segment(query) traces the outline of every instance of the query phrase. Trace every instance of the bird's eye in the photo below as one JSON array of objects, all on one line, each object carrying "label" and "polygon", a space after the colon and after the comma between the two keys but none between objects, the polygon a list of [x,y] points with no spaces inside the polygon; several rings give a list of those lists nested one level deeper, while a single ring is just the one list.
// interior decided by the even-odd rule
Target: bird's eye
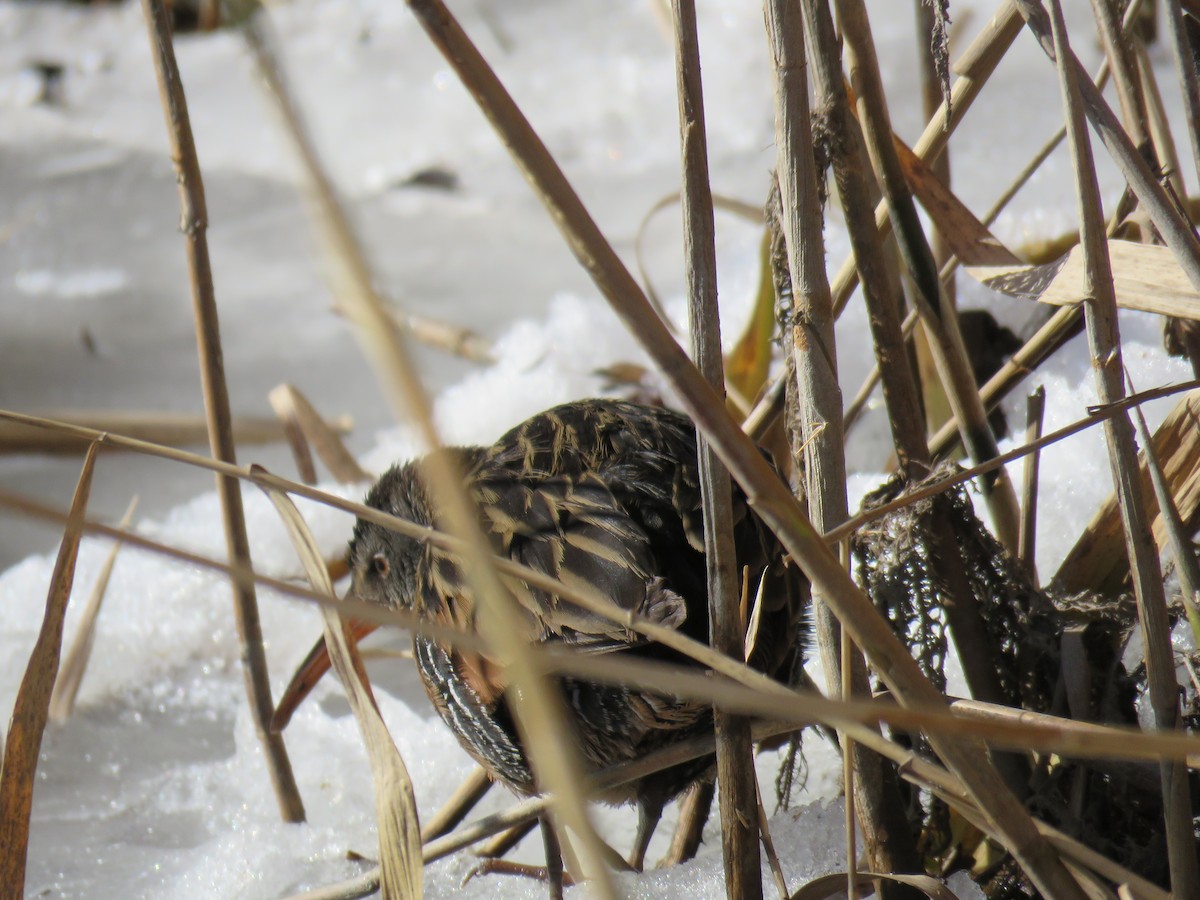
[{"label": "bird's eye", "polygon": [[377,553],[372,558],[371,563],[373,570],[379,577],[384,578],[389,574],[390,568],[390,564],[388,559],[384,553]]}]

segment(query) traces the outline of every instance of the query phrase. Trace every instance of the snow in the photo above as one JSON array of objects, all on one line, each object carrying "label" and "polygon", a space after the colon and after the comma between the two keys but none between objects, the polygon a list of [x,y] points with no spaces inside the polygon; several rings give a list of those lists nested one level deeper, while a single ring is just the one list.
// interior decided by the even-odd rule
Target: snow
[{"label": "snow", "polygon": [[[246,707],[226,584],[209,573],[127,547],[116,562],[76,717],[46,731],[33,815],[27,894],[57,897],[275,897],[356,875],[346,850],[374,855],[371,786],[356,727],[331,679],[298,714],[286,734],[309,823],[280,824]],[[579,269],[484,121],[402,3],[379,0],[301,0],[272,8],[292,80],[379,269],[381,286],[415,311],[470,326],[496,339],[496,363],[477,368],[418,349],[446,442],[487,442],[530,413],[602,390],[599,367],[647,360]],[[3,406],[199,409],[199,396],[173,178],[138,5],[82,7],[0,1],[0,242],[0,333],[4,334]],[[180,35],[177,48],[209,194],[212,250],[235,413],[267,416],[266,391],[291,380],[326,414],[352,413],[359,424],[350,445],[374,472],[416,451],[410,430],[394,423],[346,327],[332,314],[287,151],[237,34]],[[679,183],[674,78],[668,44],[646,0],[464,1],[453,6],[556,155],[600,224],[628,260],[644,212]],[[758,203],[775,160],[770,85],[759,8],[737,0],[699,3],[714,190]],[[971,208],[984,209],[1060,121],[1054,72],[1025,36],[954,138],[955,170],[997,174],[954,184]],[[99,463],[92,514],[116,517],[133,491],[144,493],[139,532],[211,557],[225,552],[211,479],[159,461],[110,456]],[[42,614],[58,534],[5,514],[0,601],[0,710],[9,710]],[[409,766],[423,816],[433,812],[471,768],[404,665],[372,662],[381,708]],[[818,739],[808,740],[809,777],[792,810],[775,812],[771,825],[791,885],[845,866],[837,756]],[[1049,572],[1109,487],[1107,451],[1093,431],[1044,452],[1038,566]],[[994,228],[1012,244],[1058,234],[1074,222],[1074,188],[1061,150]],[[919,131],[909,5],[888,0],[870,5],[898,131],[911,142]],[[725,339],[732,340],[756,284],[757,229],[723,213],[717,222]],[[315,611],[264,591],[259,598],[276,694],[320,629]],[[720,895],[720,841],[711,823],[697,861],[619,883],[630,897]],[[1095,395],[1078,345],[1030,379],[1048,390],[1047,430],[1079,418]],[[1155,319],[1122,315],[1125,355],[1140,388],[1189,378],[1185,365],[1164,360]],[[257,489],[243,491],[255,567],[281,578],[299,571],[277,516]],[[0,485],[66,505],[78,460],[0,459]],[[462,884],[472,862],[459,856],[428,868],[427,895],[542,897],[542,886],[496,875]],[[678,214],[667,209],[650,227],[649,270],[677,323],[682,316]],[[875,485],[888,451],[876,411],[854,439],[851,501]],[[861,308],[853,303],[839,326],[839,358],[847,393],[856,390],[870,363]],[[350,533],[349,517],[315,504],[300,504],[326,555],[337,555]],[[109,547],[105,540],[83,541],[67,636]],[[964,302],[988,304],[1005,323],[1023,323],[1029,310],[961,280]],[[36,63],[63,66],[62,105],[37,104]],[[461,187],[451,192],[397,186],[429,166],[456,173]],[[1098,56],[1084,0],[1075,0],[1076,49],[1091,68]],[[990,14],[990,3],[974,0],[952,7],[968,35]],[[848,244],[835,210],[825,240],[831,268],[841,264]],[[290,474],[285,451],[251,447],[242,456]],[[622,849],[630,827],[628,811],[597,811]],[[1164,49],[1153,51],[1173,110],[1179,106]],[[1120,182],[1100,152],[1103,196],[1114,198]],[[777,758],[759,761],[764,785],[773,779]],[[508,802],[498,789],[482,805],[489,812]],[[1148,411],[1153,425],[1171,404],[1163,400]],[[541,851],[535,838],[521,852],[533,862]],[[363,486],[323,486],[356,497]]]}]

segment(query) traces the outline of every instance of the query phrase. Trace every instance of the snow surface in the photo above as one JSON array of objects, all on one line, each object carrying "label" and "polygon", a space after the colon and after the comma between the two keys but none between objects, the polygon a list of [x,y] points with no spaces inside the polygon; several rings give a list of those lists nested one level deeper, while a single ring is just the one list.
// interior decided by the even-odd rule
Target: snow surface
[{"label": "snow surface", "polygon": [[[280,824],[245,704],[227,587],[219,578],[138,550],[124,549],[115,568],[76,718],[46,732],[33,816],[27,895],[54,897],[275,897],[352,876],[362,869],[345,852],[374,853],[370,778],[352,717],[332,680],[297,715],[286,736],[309,816],[305,826]],[[386,289],[416,311],[468,325],[497,338],[497,363],[477,369],[418,350],[446,442],[486,442],[532,412],[602,390],[597,367],[645,358],[577,267],[489,129],[402,4],[380,0],[297,0],[272,10],[290,70],[336,179],[350,199]],[[72,407],[200,409],[173,182],[140,12],[136,4],[82,7],[0,2],[0,242],[0,403],[17,408]],[[360,425],[351,445],[374,472],[415,451],[409,431],[395,426],[347,330],[331,313],[287,154],[236,33],[179,36],[178,52],[208,188],[213,256],[235,412],[266,416],[265,394],[276,383],[292,380],[326,413],[352,412]],[[628,259],[644,211],[679,183],[671,51],[646,0],[509,1],[463,0],[453,7],[540,131],[620,252]],[[759,7],[735,0],[703,0],[699,5],[714,189],[756,203],[763,197],[774,158],[770,83]],[[971,208],[983,210],[1060,121],[1054,72],[1025,35],[954,139],[956,170],[997,174],[954,185]],[[116,515],[134,490],[144,494],[140,532],[212,557],[224,554],[216,502],[207,477],[136,457],[105,457],[97,473],[93,513]],[[42,614],[57,534],[7,515],[0,519],[7,570],[0,578],[0,710],[9,710]],[[471,768],[403,663],[371,664],[380,702],[413,777],[422,814],[433,811]],[[776,813],[771,824],[791,885],[845,866],[837,759],[816,739],[808,741],[809,778],[794,811]],[[1044,452],[1038,563],[1049,571],[1110,485],[1102,436],[1091,432]],[[871,3],[897,130],[911,141],[920,129],[909,3]],[[1068,230],[1074,220],[1073,186],[1060,151],[995,227],[1012,244]],[[308,607],[260,594],[268,657],[277,693],[320,629]],[[758,237],[752,227],[720,215],[721,293],[729,340],[753,291]],[[712,823],[697,861],[620,883],[631,897],[720,896],[720,841]],[[1078,344],[1030,380],[1048,388],[1047,429],[1081,417],[1095,394]],[[1186,379],[1187,367],[1163,360],[1156,320],[1123,315],[1126,361],[1139,388]],[[244,497],[255,565],[268,574],[295,578],[299,567],[265,498],[250,488]],[[22,457],[0,461],[0,485],[66,503],[79,462]],[[492,876],[460,887],[471,861],[459,857],[428,868],[428,896],[541,896],[543,887]],[[650,227],[649,270],[679,320],[678,215],[667,210]],[[877,411],[853,440],[851,502],[877,483],[887,452]],[[869,365],[862,312],[853,304],[838,328],[843,384],[853,392]],[[340,552],[352,523],[339,513],[307,503],[302,507],[328,556]],[[67,637],[109,545],[89,538],[81,549]],[[36,105],[31,65],[46,60],[64,65],[63,105]],[[965,303],[989,305],[1006,324],[1021,325],[1029,309],[963,281]],[[461,188],[451,193],[397,187],[405,177],[432,165],[457,173]],[[1098,55],[1085,0],[1073,0],[1077,51],[1092,68]],[[977,32],[992,4],[959,0],[952,7],[966,37]],[[834,210],[825,237],[831,268],[841,265],[848,243]],[[631,829],[628,811],[599,810],[605,829],[623,849]],[[242,454],[289,474],[285,452],[253,447]],[[1179,104],[1163,48],[1154,50],[1172,110]],[[1120,182],[1099,151],[1104,197],[1114,198]],[[1150,408],[1152,424],[1170,407],[1166,400]],[[759,762],[769,785],[776,759]],[[508,802],[495,790],[483,809]],[[522,851],[537,860],[536,838]]]}]

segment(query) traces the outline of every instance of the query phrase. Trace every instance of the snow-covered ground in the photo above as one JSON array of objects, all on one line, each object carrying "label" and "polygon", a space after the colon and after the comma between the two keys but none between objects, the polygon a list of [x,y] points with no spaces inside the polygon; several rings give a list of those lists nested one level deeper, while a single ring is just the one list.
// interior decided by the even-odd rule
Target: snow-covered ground
[{"label": "snow-covered ground", "polygon": [[[354,875],[346,850],[374,853],[369,773],[347,705],[332,681],[297,716],[286,736],[310,819],[305,826],[280,825],[245,705],[227,588],[218,578],[126,548],[116,566],[76,718],[46,733],[34,813],[27,895],[54,897],[272,897]],[[336,180],[350,200],[386,291],[413,310],[474,328],[497,339],[497,364],[483,369],[417,349],[447,442],[486,442],[533,411],[602,390],[597,367],[645,358],[593,290],[473,105],[402,4],[380,0],[296,0],[272,9],[292,77]],[[52,408],[201,409],[176,198],[145,34],[137,4],[84,7],[0,2],[0,406],[25,410]],[[283,380],[296,384],[326,414],[352,413],[358,424],[350,444],[375,472],[414,449],[406,429],[392,425],[386,404],[345,325],[332,314],[288,154],[237,34],[181,35],[176,44],[209,195],[211,244],[234,413],[269,416],[265,393]],[[648,207],[678,187],[676,111],[670,48],[650,0],[465,0],[452,6],[533,121],[619,251],[632,261],[633,237]],[[699,6],[714,190],[754,203],[763,199],[774,159],[771,89],[759,6],[742,0],[703,0]],[[974,210],[984,210],[1060,121],[1055,73],[1024,35],[954,139],[957,191]],[[143,495],[140,531],[218,558],[224,546],[210,482],[205,475],[138,458],[109,456],[97,468],[92,513],[116,517],[134,491]],[[9,709],[40,619],[58,533],[0,512],[0,609],[0,711]],[[373,664],[381,706],[412,772],[422,813],[434,810],[470,768],[467,759],[433,713],[405,663]],[[1049,572],[1108,488],[1107,457],[1098,433],[1050,449],[1043,455],[1039,565]],[[791,885],[844,866],[835,762],[813,739],[808,782],[795,811],[777,813],[773,827]],[[911,142],[920,129],[910,3],[871,3],[896,129]],[[1013,245],[1069,229],[1074,217],[1073,182],[1061,151],[994,227]],[[721,292],[729,338],[755,289],[758,236],[755,229],[724,214],[719,221]],[[320,629],[312,609],[265,594],[260,600],[276,692]],[[711,832],[696,863],[622,883],[631,896],[714,896],[720,893],[719,842]],[[1094,394],[1080,347],[1038,374],[1049,394],[1048,430],[1081,416]],[[0,485],[66,505],[78,461],[0,458]],[[1187,367],[1162,361],[1156,321],[1125,316],[1126,359],[1139,388],[1187,378]],[[266,500],[251,490],[245,496],[255,564],[270,575],[294,576],[299,567]],[[672,310],[679,310],[678,215],[668,210],[650,228],[649,269]],[[863,316],[853,304],[838,329],[843,383],[853,392],[869,365]],[[853,494],[872,487],[886,455],[880,440],[855,436]],[[349,518],[316,506],[304,506],[327,555],[334,555],[349,535]],[[429,869],[428,896],[456,896],[470,863],[458,858]],[[962,281],[965,304],[986,303],[1009,325],[1023,323],[1029,309]],[[542,896],[543,887],[491,876],[460,891],[471,896]],[[1090,68],[1099,57],[1085,0],[1073,0],[1076,50]],[[38,63],[63,67],[62,104],[34,104]],[[108,546],[88,539],[81,550],[75,594],[86,596]],[[951,9],[968,39],[992,11],[988,2],[958,0]],[[457,175],[453,192],[403,186],[404,179],[431,166]],[[831,269],[841,264],[848,245],[834,209],[826,238]],[[241,455],[290,474],[283,450],[251,448]],[[1154,49],[1172,111],[1179,107],[1164,49]],[[1120,182],[1099,151],[1105,198],[1114,198]],[[628,831],[627,813],[604,812],[610,833]]]}]

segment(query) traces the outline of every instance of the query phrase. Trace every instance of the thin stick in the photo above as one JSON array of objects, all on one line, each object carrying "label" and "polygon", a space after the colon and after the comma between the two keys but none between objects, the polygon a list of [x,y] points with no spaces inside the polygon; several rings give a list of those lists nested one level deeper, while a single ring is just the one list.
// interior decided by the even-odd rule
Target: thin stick
[{"label": "thin stick", "polygon": [[[1050,0],[1051,27],[1077,182],[1081,241],[1087,273],[1087,298],[1083,305],[1097,392],[1103,402],[1112,403],[1124,398],[1123,370],[1111,268],[1096,177],[1081,104],[1080,86],[1058,0]],[[1179,727],[1179,693],[1174,672],[1168,622],[1158,557],[1146,517],[1134,438],[1128,415],[1109,418],[1105,428],[1141,626],[1150,699],[1158,728],[1166,730]],[[1172,891],[1181,897],[1200,895],[1200,880],[1186,766],[1164,762],[1161,773]]]},{"label": "thin stick", "polygon": [[[681,203],[683,215],[685,262],[692,355],[701,373],[718,396],[725,394],[717,294],[714,215],[709,180],[700,60],[694,0],[672,0],[672,11],[682,163]],[[717,783],[725,880],[727,895],[756,900],[762,897],[756,789],[749,721],[715,710],[714,723],[717,736]],[[739,610],[730,475],[708,441],[698,434],[697,447],[703,511],[711,645],[717,651],[738,659],[743,658],[745,631]]]},{"label": "thin stick", "polygon": [[[207,215],[205,196],[183,88],[173,48],[170,20],[162,0],[141,0],[178,182],[198,348],[211,454],[217,459],[233,464],[236,458],[220,340],[219,325],[206,235]],[[282,737],[269,729],[273,703],[254,586],[250,581],[236,580],[231,583],[245,682],[256,732],[263,749],[283,821],[302,822],[306,816]],[[236,479],[219,475],[216,480],[229,558],[239,567],[252,568],[240,490]]]},{"label": "thin stick", "polygon": [[491,788],[494,782],[482,767],[476,766],[445,803],[440,810],[427,820],[422,828],[421,839],[425,843],[442,836],[457,826]]},{"label": "thin stick", "polygon": [[[851,736],[843,734],[843,769],[844,795],[847,799],[845,814],[845,828],[847,859],[847,891],[849,900],[858,900],[857,854],[857,844],[852,800],[856,797],[854,770],[852,759],[855,743]],[[850,699],[854,692],[851,679],[849,661],[853,650],[849,635],[843,631],[841,635],[842,681],[840,688],[841,699]]]},{"label": "thin stick", "polygon": [[781,900],[788,900],[790,895],[779,857],[774,844],[770,829],[767,815],[762,801],[761,790],[756,779],[756,804],[760,836],[767,862]]},{"label": "thin stick", "polygon": [[1040,438],[1032,443],[1016,448],[981,466],[962,470],[952,475],[928,483],[908,492],[895,500],[859,514],[826,534],[826,540],[831,544],[845,539],[866,525],[910,504],[929,497],[970,480],[978,474],[979,470],[997,464],[1000,459],[1008,463],[1099,424],[1129,408],[1156,398],[1166,396],[1200,387],[1199,380],[1149,391],[1129,397],[1118,403],[1089,410],[1090,415]]},{"label": "thin stick", "polygon": [[[100,430],[120,433],[158,443],[181,447],[207,443],[208,429],[204,416],[162,411],[95,410],[57,409],[41,411],[39,415]],[[0,454],[14,453],[83,454],[87,450],[88,442],[38,431],[7,421],[0,428]],[[234,442],[239,445],[273,443],[285,439],[285,434],[278,421],[266,418],[239,417],[232,421]],[[328,422],[328,428],[343,434],[350,430],[351,420],[343,416]]]}]

